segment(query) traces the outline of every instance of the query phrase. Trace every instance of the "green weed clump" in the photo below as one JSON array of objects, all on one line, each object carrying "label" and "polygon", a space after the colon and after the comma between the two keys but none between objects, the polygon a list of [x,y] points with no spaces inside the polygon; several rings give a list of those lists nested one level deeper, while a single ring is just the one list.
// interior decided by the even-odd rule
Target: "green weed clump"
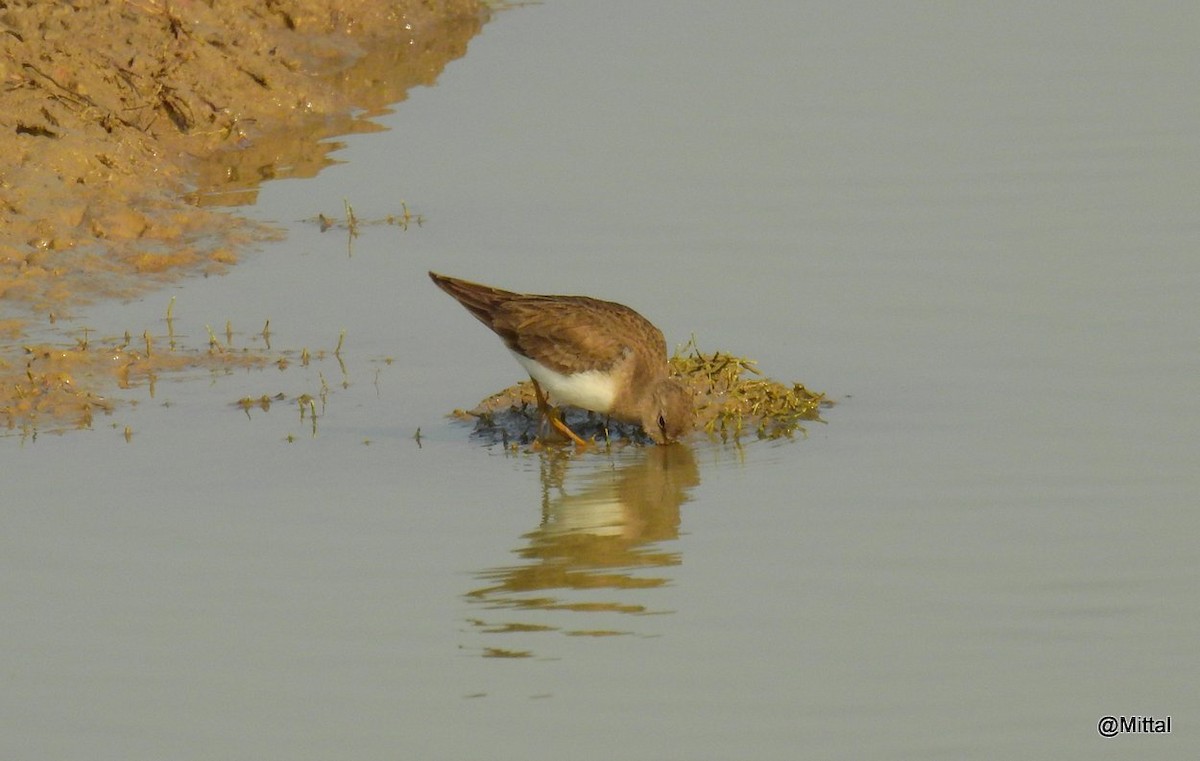
[{"label": "green weed clump", "polygon": [[749,434],[765,439],[791,438],[797,432],[804,433],[803,422],[820,421],[820,408],[832,405],[823,393],[811,391],[798,382],[787,385],[763,376],[755,361],[720,351],[709,354],[701,352],[693,339],[670,358],[671,371],[690,385],[696,397],[696,428],[722,440],[737,439]]}]

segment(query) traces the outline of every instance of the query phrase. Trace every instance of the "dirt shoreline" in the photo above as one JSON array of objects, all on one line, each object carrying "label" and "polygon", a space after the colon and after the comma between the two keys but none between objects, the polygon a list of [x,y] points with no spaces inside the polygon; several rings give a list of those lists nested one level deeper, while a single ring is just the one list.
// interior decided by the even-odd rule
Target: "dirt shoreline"
[{"label": "dirt shoreline", "polygon": [[[366,119],[403,98],[411,86],[432,84],[447,62],[463,55],[487,17],[478,0],[268,0],[264,2],[229,0],[82,0],[69,4],[20,0],[0,3],[0,342],[0,416],[11,427],[68,419],[87,426],[97,399],[85,345],[76,363],[62,347],[25,346],[25,337],[92,299],[129,296],[186,274],[221,271],[237,261],[247,244],[273,232],[220,208],[252,202],[259,182],[278,176],[310,176],[329,163],[327,137],[377,128]],[[130,363],[144,369],[151,358],[125,347]],[[37,359],[53,356],[52,368],[44,372]]]}]

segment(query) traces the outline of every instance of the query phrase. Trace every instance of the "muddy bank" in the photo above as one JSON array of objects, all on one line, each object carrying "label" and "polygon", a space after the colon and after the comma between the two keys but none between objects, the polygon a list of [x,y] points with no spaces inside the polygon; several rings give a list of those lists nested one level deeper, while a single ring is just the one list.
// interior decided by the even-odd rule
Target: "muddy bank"
[{"label": "muddy bank", "polygon": [[[57,353],[54,371],[38,375],[29,357],[47,357],[48,348],[23,346],[29,330],[41,330],[80,304],[96,298],[125,297],[184,274],[220,271],[236,262],[249,243],[273,233],[222,208],[253,202],[258,183],[275,177],[310,176],[328,164],[329,136],[376,129],[368,117],[404,98],[409,87],[432,84],[447,62],[461,56],[486,17],[477,0],[333,0],[242,1],[86,0],[69,4],[28,1],[0,3],[0,343],[0,420],[11,426],[37,418],[39,406],[30,399],[55,386],[70,397],[99,398],[95,383],[76,376]],[[87,410],[44,413],[88,420]]]}]

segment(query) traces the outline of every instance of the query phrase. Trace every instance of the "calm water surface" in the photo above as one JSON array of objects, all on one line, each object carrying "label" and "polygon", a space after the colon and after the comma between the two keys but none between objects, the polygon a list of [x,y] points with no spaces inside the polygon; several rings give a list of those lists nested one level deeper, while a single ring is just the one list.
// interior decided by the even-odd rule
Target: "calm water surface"
[{"label": "calm water surface", "polygon": [[[849,5],[553,2],[501,12],[439,80],[379,120],[391,131],[354,137],[318,179],[265,185],[253,214],[288,226],[289,239],[246,258],[227,277],[196,279],[129,304],[98,304],[79,320],[103,334],[159,330],[171,295],[178,328],[203,347],[208,326],[233,325],[242,346],[270,319],[273,345],[314,354],[308,366],[192,377],[113,394],[134,401],[82,433],[3,438],[0,756],[13,759],[1067,758],[1194,758],[1200,747],[1198,448],[1200,103],[1194,96],[1200,11],[1177,7],[1013,4],[990,10],[885,3]],[[827,391],[838,403],[802,440],[731,447],[696,439],[688,447],[559,458],[489,449],[442,416],[520,378],[500,344],[425,279],[429,268],[527,291],[588,293],[634,305],[669,337],[755,357],[768,374]],[[421,228],[366,226],[348,257],[345,237],[298,221],[341,211],[345,199],[365,218],[396,212],[402,199],[426,218]],[[1106,715],[1173,717],[1171,734],[1100,738],[1096,722]],[[243,413],[237,398],[326,393],[315,431],[291,401]],[[329,353],[346,331],[342,365]]]}]

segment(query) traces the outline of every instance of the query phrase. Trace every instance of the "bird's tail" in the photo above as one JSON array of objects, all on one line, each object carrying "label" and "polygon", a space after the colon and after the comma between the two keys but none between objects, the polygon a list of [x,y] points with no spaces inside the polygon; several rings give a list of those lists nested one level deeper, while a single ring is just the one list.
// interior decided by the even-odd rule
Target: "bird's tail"
[{"label": "bird's tail", "polygon": [[438,274],[430,271],[429,276],[437,286],[454,298],[484,324],[492,327],[496,310],[503,303],[519,297],[516,293],[460,279]]}]

